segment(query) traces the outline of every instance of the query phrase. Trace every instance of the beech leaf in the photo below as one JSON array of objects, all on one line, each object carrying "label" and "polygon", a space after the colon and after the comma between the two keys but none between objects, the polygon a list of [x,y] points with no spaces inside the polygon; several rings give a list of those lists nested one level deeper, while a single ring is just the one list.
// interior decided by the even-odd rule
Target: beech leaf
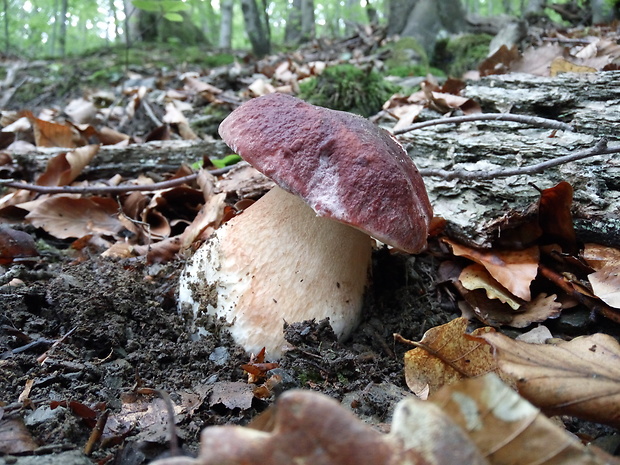
[{"label": "beech leaf", "polygon": [[583,336],[556,345],[544,344],[531,344],[514,340],[499,333],[487,333],[477,336],[492,346],[502,373],[513,379],[521,395],[550,415],[571,415],[588,420],[607,424],[616,427],[620,426],[620,344],[611,336],[599,333],[589,336]]},{"label": "beech leaf", "polygon": [[595,244],[586,244],[583,252],[583,256],[587,263],[597,271],[587,276],[594,294],[608,305],[615,308],[620,308],[620,250],[615,248],[602,246]]},{"label": "beech leaf", "polygon": [[[485,344],[467,337],[466,332],[468,322],[467,318],[457,318],[446,324],[432,328],[425,333],[418,347],[407,352],[404,357],[405,380],[408,386],[418,397],[424,398],[430,392],[431,394],[444,385],[453,383],[463,378],[482,375],[497,368],[489,347]],[[470,334],[475,336],[494,331],[493,327],[478,328]]]},{"label": "beech leaf", "polygon": [[539,254],[539,250],[537,246],[530,247],[526,249],[513,251],[479,250],[462,245],[448,239],[444,239],[445,242],[451,245],[454,255],[463,256],[471,260],[484,266],[493,277],[497,281],[509,291],[516,296],[527,301],[531,300],[530,284],[536,277],[538,270]]},{"label": "beech leaf", "polygon": [[88,234],[94,234],[114,235],[124,228],[117,216],[119,206],[113,199],[97,197],[83,198],[78,198],[66,196],[57,196],[47,199],[33,208],[25,218],[36,227],[40,227],[55,237],[63,239],[74,237],[82,237]]},{"label": "beech leaf", "polygon": [[584,446],[578,439],[559,427],[526,400],[501,381],[497,375],[490,373],[479,378],[464,380],[456,384],[444,387],[429,399],[441,407],[457,425],[463,428],[490,464],[533,464],[560,465],[603,465],[611,462],[596,456]]}]

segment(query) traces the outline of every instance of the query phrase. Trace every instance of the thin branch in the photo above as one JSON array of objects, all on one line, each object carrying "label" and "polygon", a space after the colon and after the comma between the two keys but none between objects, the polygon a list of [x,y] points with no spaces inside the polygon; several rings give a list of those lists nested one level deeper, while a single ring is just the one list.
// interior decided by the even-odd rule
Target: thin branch
[{"label": "thin branch", "polygon": [[421,129],[429,126],[445,124],[459,124],[464,122],[479,121],[504,121],[520,123],[547,128],[571,131],[575,130],[573,126],[559,121],[538,117],[504,113],[481,113],[476,114],[436,119],[415,124],[393,132],[394,135],[400,135],[415,130]]},{"label": "thin branch", "polygon": [[539,163],[523,167],[485,171],[480,170],[470,171],[459,169],[446,170],[444,169],[420,169],[421,176],[433,176],[442,178],[446,180],[456,179],[471,180],[477,180],[494,179],[511,176],[541,173],[549,168],[574,161],[599,155],[604,155],[620,153],[620,144],[612,147],[607,147],[607,139],[601,139],[595,147],[566,155]]},{"label": "thin branch", "polygon": [[[194,172],[193,174],[169,180],[147,185],[93,186],[42,186],[9,180],[8,181],[0,180],[0,186],[22,189],[44,194],[95,194],[99,195],[104,194],[120,194],[128,192],[137,191],[150,192],[178,186],[192,181],[196,179],[198,174]],[[234,165],[208,171],[211,174],[216,176],[228,172]]]}]

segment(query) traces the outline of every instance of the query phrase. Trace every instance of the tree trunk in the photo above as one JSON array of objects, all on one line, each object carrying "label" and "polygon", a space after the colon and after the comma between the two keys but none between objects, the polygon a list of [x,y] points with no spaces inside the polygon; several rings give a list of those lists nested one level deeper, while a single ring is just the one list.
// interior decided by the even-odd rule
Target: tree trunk
[{"label": "tree trunk", "polygon": [[301,40],[304,42],[308,42],[314,39],[315,35],[315,23],[314,4],[314,0],[301,0]]},{"label": "tree trunk", "polygon": [[139,38],[139,34],[137,22],[137,9],[130,0],[123,0],[124,12],[125,17],[124,22],[124,27],[125,43],[128,48],[132,42]]},{"label": "tree trunk", "polygon": [[224,0],[221,4],[220,30],[219,43],[219,47],[223,49],[232,49],[232,36],[233,12],[234,0]]},{"label": "tree trunk", "polygon": [[465,13],[460,0],[391,0],[388,22],[388,34],[396,34],[415,38],[424,49],[428,57],[432,57],[438,34],[442,29],[452,33],[462,32],[465,26]]},{"label": "tree trunk", "polygon": [[301,31],[301,14],[302,6],[301,4],[302,0],[292,0],[292,3],[290,7],[288,17],[285,28],[285,36],[284,41],[286,45],[290,45],[299,44],[302,36]]},{"label": "tree trunk", "polygon": [[614,9],[614,5],[607,0],[591,0],[590,4],[592,12],[592,24],[601,24],[608,23],[612,22],[615,18]]},{"label": "tree trunk", "polygon": [[251,43],[253,52],[256,56],[261,57],[270,53],[271,47],[268,35],[268,30],[264,21],[264,16],[259,10],[257,6],[256,0],[241,0],[242,11],[246,28],[246,32]]},{"label": "tree trunk", "polygon": [[58,38],[60,56],[64,57],[66,53],[66,36],[67,22],[68,0],[62,0],[61,5],[60,16],[59,14],[60,20]]}]

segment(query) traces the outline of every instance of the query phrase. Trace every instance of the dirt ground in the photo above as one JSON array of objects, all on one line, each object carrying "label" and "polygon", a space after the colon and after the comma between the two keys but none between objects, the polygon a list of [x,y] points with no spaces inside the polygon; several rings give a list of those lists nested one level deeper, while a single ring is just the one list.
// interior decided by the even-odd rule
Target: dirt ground
[{"label": "dirt ground", "polygon": [[[335,341],[327,322],[296,324],[286,329],[290,347],[276,372],[283,380],[272,389],[272,396],[262,400],[252,394],[241,366],[249,361],[247,355],[233,343],[223,328],[214,324],[209,337],[197,338],[188,332],[187,316],[178,314],[175,296],[178,277],[183,265],[181,260],[165,265],[146,265],[140,260],[115,261],[60,248],[58,242],[36,261],[4,268],[4,276],[22,280],[21,284],[4,280],[0,296],[2,303],[0,349],[0,401],[5,402],[4,418],[22,417],[36,445],[29,454],[40,455],[83,449],[93,429],[93,419],[79,407],[88,406],[99,416],[104,410],[110,411],[105,431],[90,457],[94,463],[143,464],[169,450],[165,405],[146,388],[165,391],[176,406],[177,433],[187,453],[196,452],[200,430],[206,426],[222,424],[245,424],[273,401],[279,392],[296,386],[320,391],[354,406],[356,414],[379,427],[389,419],[392,406],[408,392],[402,370],[402,355],[408,348],[394,344],[392,334],[397,332],[408,338],[419,339],[425,330],[456,317],[455,308],[440,304],[445,296],[435,284],[437,261],[430,255],[408,258],[377,250],[374,262],[374,283],[367,296],[363,322],[350,340],[342,344]],[[16,403],[29,382],[33,382],[25,409]],[[137,414],[151,409],[160,420],[149,420]],[[36,360],[45,354],[43,364]]]}]

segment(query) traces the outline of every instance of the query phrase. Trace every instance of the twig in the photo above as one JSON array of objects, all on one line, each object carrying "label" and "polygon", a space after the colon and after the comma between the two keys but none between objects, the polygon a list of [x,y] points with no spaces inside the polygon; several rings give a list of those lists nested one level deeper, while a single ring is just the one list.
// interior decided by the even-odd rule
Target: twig
[{"label": "twig", "polygon": [[442,178],[446,180],[456,179],[471,180],[495,179],[510,176],[532,174],[540,173],[552,167],[578,160],[599,155],[604,155],[620,153],[620,145],[607,147],[607,139],[601,139],[595,147],[565,155],[554,159],[531,165],[517,168],[501,169],[486,171],[479,170],[473,171],[468,171],[461,169],[446,170],[444,169],[420,169],[421,176],[433,176]]},{"label": "twig", "polygon": [[464,122],[479,121],[506,121],[527,124],[534,126],[570,131],[575,131],[574,127],[568,124],[554,120],[538,117],[504,113],[481,113],[469,115],[436,119],[415,124],[393,132],[394,135],[400,135],[415,130],[435,125],[448,124],[459,124]]},{"label": "twig", "polygon": [[[42,186],[9,180],[0,180],[0,186],[22,189],[44,194],[74,193],[83,194],[120,194],[135,191],[155,191],[175,187],[194,180],[198,177],[198,172],[193,174],[177,178],[148,185],[134,185],[102,186],[98,187],[92,186]],[[211,174],[215,176],[223,174],[231,170],[234,164],[226,167],[207,171]]]}]

